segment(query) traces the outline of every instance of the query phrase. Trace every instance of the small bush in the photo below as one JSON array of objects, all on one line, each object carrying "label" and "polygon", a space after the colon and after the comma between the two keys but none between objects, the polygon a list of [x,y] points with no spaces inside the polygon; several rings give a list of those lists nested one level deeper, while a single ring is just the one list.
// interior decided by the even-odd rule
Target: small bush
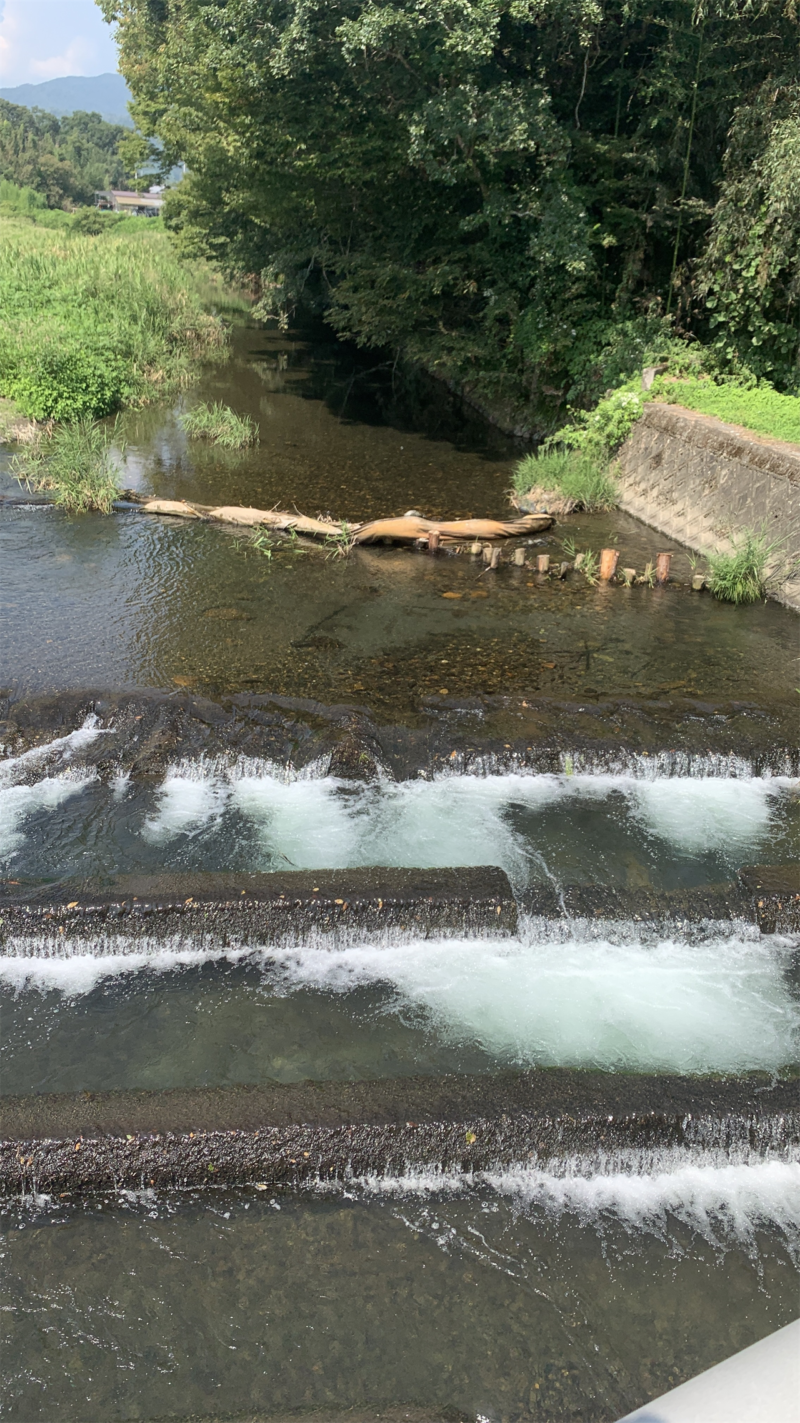
[{"label": "small bush", "polygon": [[77,210],[72,218],[71,230],[76,233],[88,236],[97,236],[103,233],[108,232],[125,220],[124,215],[102,211],[94,207],[84,207]]},{"label": "small bush", "polygon": [[751,604],[766,597],[767,587],[767,564],[777,547],[777,543],[768,543],[765,534],[746,529],[734,542],[733,551],[712,553],[708,557],[709,571],[708,584],[714,596],[720,600],[739,605]]},{"label": "small bush", "polygon": [[31,491],[52,491],[55,503],[71,512],[86,512],[92,510],[109,513],[121,487],[118,461],[125,449],[118,437],[116,420],[111,427],[89,420],[80,420],[60,427],[49,436],[42,435],[37,441],[16,455],[12,463],[12,474]]},{"label": "small bush", "polygon": [[0,377],[4,391],[28,417],[38,421],[89,419],[109,414],[121,405],[126,394],[124,370],[111,353],[93,348],[88,340],[59,344],[42,342],[34,355],[26,351],[23,355],[13,348],[0,351]]},{"label": "small bush", "polygon": [[546,449],[540,453],[526,455],[515,468],[514,487],[517,493],[524,494],[534,489],[546,492],[552,491],[574,507],[589,510],[610,509],[616,504],[617,490],[609,473],[607,459],[579,451]]},{"label": "small bush", "polygon": [[622,444],[641,415],[646,401],[652,396],[641,389],[641,378],[611,392],[590,411],[575,411],[575,423],[558,430],[547,442],[547,448],[562,445],[569,449],[579,450],[607,459]]},{"label": "small bush", "polygon": [[181,417],[182,426],[190,436],[206,438],[225,448],[240,449],[258,442],[258,429],[254,421],[248,416],[240,416],[229,407],[219,401],[212,404],[199,405]]}]

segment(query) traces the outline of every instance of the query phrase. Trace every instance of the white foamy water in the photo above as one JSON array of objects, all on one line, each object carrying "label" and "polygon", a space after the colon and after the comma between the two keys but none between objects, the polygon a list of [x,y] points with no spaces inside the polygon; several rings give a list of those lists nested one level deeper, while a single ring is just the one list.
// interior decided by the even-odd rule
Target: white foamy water
[{"label": "white foamy water", "polygon": [[315,869],[359,864],[357,823],[349,799],[344,795],[342,783],[332,779],[284,781],[273,776],[246,775],[234,780],[231,790],[231,805],[255,825],[266,854],[293,867]]},{"label": "white foamy water", "polygon": [[[328,776],[326,758],[298,772],[269,762],[244,759],[234,764],[200,758],[173,764],[158,789],[153,810],[140,824],[140,836],[150,845],[168,847],[175,839],[213,832],[226,812],[249,824],[261,846],[264,866],[310,869],[384,866],[421,868],[485,864],[501,864],[515,886],[528,883],[534,861],[541,870],[548,857],[549,837],[555,833],[562,839],[572,817],[575,837],[581,834],[581,806],[591,806],[595,840],[598,815],[608,814],[615,838],[627,829],[683,857],[713,854],[727,859],[732,867],[748,858],[759,859],[773,829],[781,822],[781,805],[794,783],[782,777],[653,775],[649,760],[646,775],[574,774],[571,769],[559,774],[448,774],[402,782],[348,783]],[[38,758],[60,756],[66,763],[77,748],[101,733],[94,716],[77,731],[0,766],[0,787],[28,778]],[[108,788],[111,805],[125,796],[131,782],[118,772]],[[564,813],[557,832],[551,818],[537,834],[538,818],[555,808]],[[51,805],[44,792],[41,807]],[[14,846],[21,844],[16,828]]]},{"label": "white foamy water", "polygon": [[412,940],[333,947],[255,948],[245,945],[199,949],[186,942],[131,944],[132,952],[69,953],[70,944],[59,944],[61,957],[41,958],[8,955],[0,960],[0,981],[13,991],[56,989],[69,998],[87,993],[103,980],[127,977],[134,992],[137,972],[157,973],[223,959],[234,961],[246,958],[262,966],[265,988],[280,997],[300,990],[343,995],[373,984],[391,989],[386,1012],[408,1014],[445,1042],[476,1046],[503,1064],[687,1073],[777,1071],[800,1058],[800,1006],[785,974],[797,944],[788,938],[719,937],[691,944],[678,940],[637,941],[622,934],[618,940]]},{"label": "white foamy water", "polygon": [[[401,1175],[352,1178],[347,1187],[357,1196],[446,1201],[447,1197],[486,1191],[524,1213],[543,1211],[552,1217],[576,1216],[581,1224],[602,1227],[616,1221],[632,1234],[647,1232],[669,1240],[677,1223],[688,1228],[717,1248],[743,1247],[754,1252],[756,1232],[765,1227],[779,1230],[793,1257],[800,1256],[800,1162],[796,1160],[762,1160],[751,1153],[716,1150],[703,1152],[674,1148],[651,1152],[636,1150],[621,1151],[606,1159],[601,1155],[566,1158],[486,1172],[464,1173],[410,1168]],[[409,1223],[434,1232],[442,1229],[441,1213],[432,1214]],[[321,1181],[318,1188],[325,1195],[333,1189]],[[441,1243],[448,1244],[446,1229]]]},{"label": "white foamy water", "polygon": [[230,792],[228,785],[202,762],[182,762],[170,770],[159,788],[157,809],[153,815],[144,821],[142,836],[152,844],[163,844],[181,834],[204,828],[222,814]]},{"label": "white foamy water", "polygon": [[391,983],[397,993],[397,1006],[426,1010],[433,1027],[446,1039],[473,1043],[502,1060],[528,1066],[549,1065],[689,1073],[714,1071],[775,1070],[796,1059],[800,1050],[800,1006],[788,987],[785,972],[793,948],[788,941],[756,943],[729,938],[692,945],[671,939],[656,943],[597,941],[523,943],[519,940],[419,941],[393,947],[356,946],[323,954],[306,950],[284,950],[274,956],[289,985],[344,992],[369,982]]},{"label": "white foamy water", "polygon": [[614,794],[624,796],[632,822],[682,855],[724,852],[734,857],[757,852],[768,836],[778,801],[791,783],[782,778],[726,779],[677,777],[656,779],[603,775],[445,775],[433,780],[348,784],[332,778],[290,778],[248,763],[223,773],[199,762],[172,769],[161,786],[158,812],[144,824],[145,837],[160,844],[177,835],[205,828],[228,805],[256,826],[266,857],[301,868],[390,866],[438,867],[500,863],[514,883],[525,883],[531,860],[536,857],[535,824],[524,835],[513,823],[514,810],[534,815],[558,804],[567,809],[582,802],[602,803]]},{"label": "white foamy water", "polygon": [[102,728],[99,724],[99,717],[91,712],[86,718],[81,727],[62,737],[55,738],[47,743],[29,750],[21,755],[0,760],[0,786],[8,786],[14,784],[41,764],[53,759],[59,759],[67,763],[75,753],[91,743],[101,735],[113,734],[112,730]]},{"label": "white foamy water", "polygon": [[21,784],[0,786],[0,863],[12,856],[25,841],[25,821],[35,813],[41,811],[53,812],[97,778],[96,771],[71,771],[67,770],[56,776],[45,778],[32,785]]},{"label": "white foamy water", "polygon": [[632,803],[633,814],[653,834],[665,840],[683,854],[694,855],[709,851],[742,852],[761,845],[768,835],[776,797],[787,784],[783,781],[758,779],[697,781],[687,778],[673,778],[669,780],[633,781],[626,789]]}]

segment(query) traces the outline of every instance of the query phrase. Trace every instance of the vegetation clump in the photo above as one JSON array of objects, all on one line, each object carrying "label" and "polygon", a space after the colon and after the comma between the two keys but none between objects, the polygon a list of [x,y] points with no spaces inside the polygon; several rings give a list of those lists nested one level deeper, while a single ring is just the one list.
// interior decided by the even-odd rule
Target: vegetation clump
[{"label": "vegetation clump", "polygon": [[708,555],[709,570],[706,581],[713,595],[720,600],[738,605],[748,605],[767,597],[767,570],[771,557],[778,547],[775,542],[769,543],[764,533],[746,529],[737,539],[732,540],[732,550],[728,552],[718,551]]},{"label": "vegetation clump", "polygon": [[237,414],[234,410],[220,401],[208,404],[200,404],[180,417],[182,426],[191,437],[205,438],[216,444],[229,449],[241,449],[257,443],[259,438],[258,428],[250,416]]},{"label": "vegetation clump", "polygon": [[617,490],[609,470],[607,457],[587,452],[546,447],[542,452],[528,454],[517,464],[514,476],[514,492],[536,502],[540,499],[546,503],[549,495],[557,495],[563,513],[580,508],[588,511],[610,509],[616,504]]},{"label": "vegetation clump", "polygon": [[120,462],[124,454],[124,445],[119,436],[117,421],[110,425],[84,419],[58,426],[49,434],[43,434],[13,457],[11,473],[32,492],[51,491],[55,503],[72,514],[94,511],[109,513],[120,489]]}]

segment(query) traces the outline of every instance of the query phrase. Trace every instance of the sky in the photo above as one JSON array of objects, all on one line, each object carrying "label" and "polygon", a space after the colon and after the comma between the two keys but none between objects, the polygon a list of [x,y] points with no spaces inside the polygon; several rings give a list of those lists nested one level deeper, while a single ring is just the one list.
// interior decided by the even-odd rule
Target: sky
[{"label": "sky", "polygon": [[24,83],[36,83],[68,75],[88,76],[117,70],[117,55],[110,28],[104,21],[94,0],[0,0],[0,87],[11,87]]}]

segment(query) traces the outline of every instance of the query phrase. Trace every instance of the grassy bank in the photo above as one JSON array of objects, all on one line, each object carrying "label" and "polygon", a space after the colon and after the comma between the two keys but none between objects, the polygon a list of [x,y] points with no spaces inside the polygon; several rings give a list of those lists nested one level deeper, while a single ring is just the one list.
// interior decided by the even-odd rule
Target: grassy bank
[{"label": "grassy bank", "polygon": [[676,403],[726,422],[739,425],[753,432],[789,442],[800,443],[800,398],[780,393],[768,386],[756,386],[749,388],[731,382],[719,383],[706,379],[684,379],[673,381],[661,379],[653,389],[659,400]]},{"label": "grassy bank", "polygon": [[226,338],[224,323],[208,309],[215,299],[225,302],[225,291],[206,266],[178,260],[166,234],[150,220],[133,218],[110,225],[98,235],[84,235],[69,214],[59,214],[57,227],[31,220],[19,215],[0,215],[0,396],[11,399],[20,413],[38,421],[65,421],[102,416],[126,406],[143,404],[189,382],[200,360],[225,358]]}]

